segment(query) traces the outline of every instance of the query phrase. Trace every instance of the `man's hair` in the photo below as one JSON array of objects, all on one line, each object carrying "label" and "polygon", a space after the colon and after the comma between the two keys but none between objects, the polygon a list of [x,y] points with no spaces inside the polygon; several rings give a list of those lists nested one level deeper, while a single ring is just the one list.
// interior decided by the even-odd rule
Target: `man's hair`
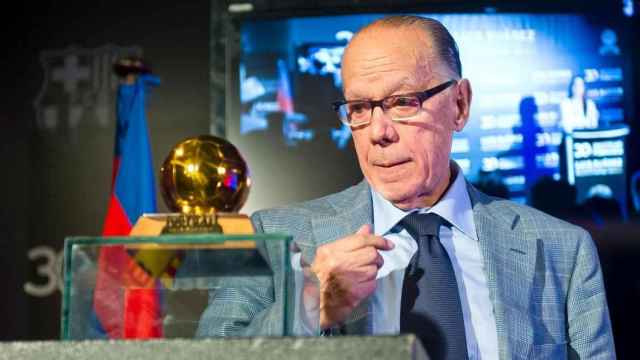
[{"label": "man's hair", "polygon": [[434,19],[412,15],[391,15],[377,20],[360,30],[360,32],[369,29],[380,27],[400,28],[403,27],[416,27],[423,30],[430,38],[433,42],[436,56],[454,73],[459,77],[463,76],[458,48],[455,40],[443,24]]}]

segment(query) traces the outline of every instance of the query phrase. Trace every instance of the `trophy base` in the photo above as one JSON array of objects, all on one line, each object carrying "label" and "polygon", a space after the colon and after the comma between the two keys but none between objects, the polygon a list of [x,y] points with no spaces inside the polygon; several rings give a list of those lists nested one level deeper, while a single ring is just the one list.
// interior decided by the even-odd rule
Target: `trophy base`
[{"label": "trophy base", "polygon": [[[214,217],[217,218],[215,222],[205,219],[199,219],[197,215],[185,215],[178,213],[166,213],[144,214],[139,218],[130,233],[130,236],[156,236],[164,234],[191,233],[212,233],[235,234],[254,234],[255,232],[251,222],[248,216],[244,214],[232,213],[225,213],[217,212]],[[163,230],[172,223],[176,224],[171,228],[174,230],[165,231]],[[206,224],[216,224],[213,227]],[[174,231],[180,229],[184,231]]]}]

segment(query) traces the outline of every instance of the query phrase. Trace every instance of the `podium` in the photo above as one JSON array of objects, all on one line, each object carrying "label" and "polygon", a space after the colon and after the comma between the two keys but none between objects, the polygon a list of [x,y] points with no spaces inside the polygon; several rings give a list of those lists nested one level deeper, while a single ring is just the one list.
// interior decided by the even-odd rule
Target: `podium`
[{"label": "podium", "polygon": [[412,334],[399,336],[364,336],[360,337],[344,336],[322,338],[318,337],[282,337],[232,338],[193,340],[177,339],[142,341],[57,341],[0,343],[0,359],[48,360],[53,359],[82,360],[90,359],[119,360],[168,360],[187,359],[191,360],[204,359],[233,360],[285,360],[294,359],[317,360],[357,360],[361,359],[376,360],[429,360],[419,341]]},{"label": "podium", "polygon": [[625,209],[627,200],[625,166],[626,166],[625,139],[630,131],[628,125],[623,124],[603,128],[578,130],[565,135],[561,156],[563,160],[561,165],[563,177],[567,179],[569,185],[575,185],[577,193],[577,202],[580,203],[595,195],[603,195],[617,200],[620,205],[621,209]]}]

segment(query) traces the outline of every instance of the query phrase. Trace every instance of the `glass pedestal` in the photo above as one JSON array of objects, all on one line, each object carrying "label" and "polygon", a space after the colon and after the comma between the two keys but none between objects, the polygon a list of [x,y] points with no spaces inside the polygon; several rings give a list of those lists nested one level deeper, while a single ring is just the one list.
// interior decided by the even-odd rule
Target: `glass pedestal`
[{"label": "glass pedestal", "polygon": [[307,269],[295,265],[298,258],[290,236],[275,234],[241,235],[207,234],[187,234],[150,237],[67,237],[65,244],[63,303],[62,310],[62,338],[66,340],[180,338],[227,336],[262,336],[315,335],[319,333],[318,301],[311,289],[314,285]]}]

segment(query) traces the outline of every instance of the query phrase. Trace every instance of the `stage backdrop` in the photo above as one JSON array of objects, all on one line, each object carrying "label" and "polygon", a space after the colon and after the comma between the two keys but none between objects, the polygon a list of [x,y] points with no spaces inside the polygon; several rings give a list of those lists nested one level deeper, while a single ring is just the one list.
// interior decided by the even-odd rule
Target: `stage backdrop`
[{"label": "stage backdrop", "polygon": [[[452,155],[472,183],[494,177],[506,186],[509,198],[522,203],[527,201],[528,190],[542,176],[562,179],[561,146],[565,129],[572,120],[562,114],[561,105],[569,96],[569,85],[573,77],[580,77],[586,85],[587,98],[593,101],[599,114],[593,128],[602,129],[635,123],[629,104],[632,98],[630,54],[634,47],[623,23],[613,18],[600,18],[579,14],[495,14],[420,14],[440,20],[452,33],[460,49],[463,76],[470,79],[474,94],[470,121],[463,133],[455,133]],[[249,208],[269,207],[319,196],[335,191],[360,180],[361,176],[353,151],[349,128],[339,123],[330,105],[332,101],[341,99],[341,55],[354,32],[382,15],[361,14],[348,16],[302,17],[292,16],[275,20],[240,20],[238,56],[230,56],[229,71],[236,75],[229,91],[231,102],[227,132],[229,139],[240,147],[252,166],[256,193],[249,201]],[[596,170],[624,177],[624,143],[620,142],[606,157],[606,162],[593,163]],[[618,184],[605,179],[598,183],[605,192]],[[626,208],[626,191],[616,198]]]},{"label": "stage backdrop", "polygon": [[[100,235],[107,208],[110,188],[115,132],[115,94],[117,82],[111,71],[111,61],[122,55],[142,55],[162,80],[161,86],[153,89],[148,100],[148,121],[155,173],[172,146],[183,138],[209,132],[208,72],[209,6],[207,1],[163,6],[151,1],[130,2],[118,1],[95,3],[44,1],[12,12],[13,23],[3,22],[5,57],[2,72],[0,119],[0,186],[3,202],[0,212],[0,233],[3,295],[0,300],[0,340],[29,339],[55,339],[59,337],[60,290],[60,263],[63,240],[68,235]],[[160,210],[166,209],[158,196]]]}]

